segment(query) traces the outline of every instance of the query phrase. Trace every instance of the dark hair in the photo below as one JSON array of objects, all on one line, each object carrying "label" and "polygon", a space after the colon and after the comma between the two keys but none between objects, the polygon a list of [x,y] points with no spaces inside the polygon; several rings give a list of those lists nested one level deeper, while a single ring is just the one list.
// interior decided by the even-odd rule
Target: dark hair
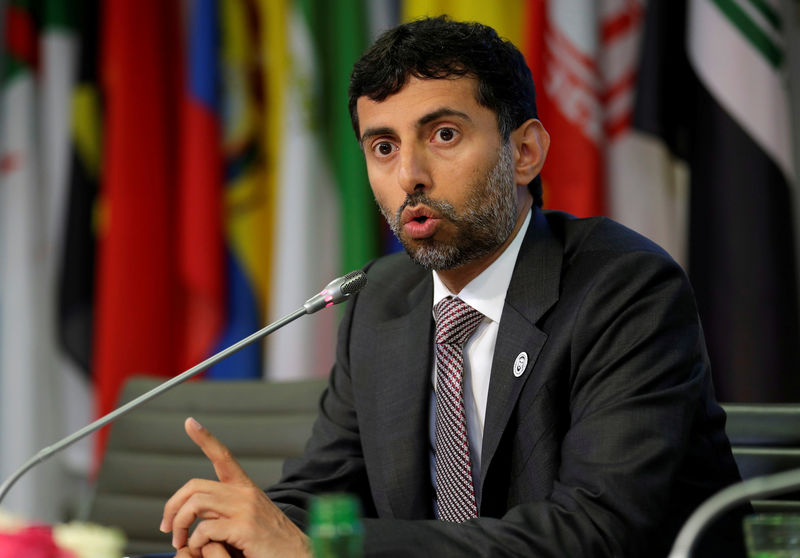
[{"label": "dark hair", "polygon": [[[350,78],[349,97],[349,108],[352,124],[358,140],[360,131],[356,106],[358,98],[365,96],[378,102],[401,90],[411,76],[423,79],[440,79],[462,76],[474,77],[478,80],[477,102],[495,112],[502,140],[507,141],[511,133],[528,119],[537,117],[534,86],[531,74],[522,54],[513,44],[500,38],[494,29],[479,23],[451,21],[446,15],[433,18],[421,19],[400,25],[383,33],[355,64]],[[537,206],[542,206],[541,180],[538,176],[528,185]]]}]

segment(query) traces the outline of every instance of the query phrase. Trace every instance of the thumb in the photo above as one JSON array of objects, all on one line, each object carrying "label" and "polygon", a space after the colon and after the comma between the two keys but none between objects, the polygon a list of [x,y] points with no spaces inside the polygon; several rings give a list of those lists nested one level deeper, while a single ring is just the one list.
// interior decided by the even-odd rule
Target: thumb
[{"label": "thumb", "polygon": [[222,483],[241,484],[254,484],[235,459],[229,449],[195,419],[189,416],[184,423],[186,432],[196,445],[197,444],[213,465],[217,477]]}]

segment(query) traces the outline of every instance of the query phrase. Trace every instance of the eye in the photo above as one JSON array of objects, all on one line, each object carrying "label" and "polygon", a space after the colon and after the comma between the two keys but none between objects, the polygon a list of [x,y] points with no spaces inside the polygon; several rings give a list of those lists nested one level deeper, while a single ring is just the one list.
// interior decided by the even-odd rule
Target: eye
[{"label": "eye", "polygon": [[458,136],[458,132],[453,128],[447,127],[443,127],[436,130],[434,135],[435,135],[436,140],[446,143],[450,143]]},{"label": "eye", "polygon": [[380,141],[373,145],[373,151],[377,157],[385,157],[391,155],[391,153],[395,151],[395,146],[391,142],[385,141]]}]

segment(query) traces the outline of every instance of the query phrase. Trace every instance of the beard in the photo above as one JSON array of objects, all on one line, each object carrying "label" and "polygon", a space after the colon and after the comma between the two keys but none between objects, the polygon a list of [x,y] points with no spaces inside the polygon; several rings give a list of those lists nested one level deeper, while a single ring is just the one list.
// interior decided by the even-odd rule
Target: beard
[{"label": "beard", "polygon": [[[380,209],[393,232],[413,260],[428,270],[445,270],[457,268],[494,251],[506,241],[516,225],[518,207],[514,181],[512,148],[509,141],[498,150],[497,162],[484,175],[467,186],[470,193],[460,212],[448,201],[430,199],[424,191],[416,191],[408,195],[398,210],[394,212],[379,204]],[[437,240],[434,236],[422,239],[410,239],[403,232],[401,215],[406,206],[424,205],[436,211],[443,220],[451,224],[455,232],[449,239]]]}]

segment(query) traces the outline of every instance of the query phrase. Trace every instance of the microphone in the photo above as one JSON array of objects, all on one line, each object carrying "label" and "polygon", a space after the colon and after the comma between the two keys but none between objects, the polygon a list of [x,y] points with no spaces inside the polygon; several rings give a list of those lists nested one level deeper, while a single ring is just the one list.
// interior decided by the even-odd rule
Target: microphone
[{"label": "microphone", "polygon": [[358,270],[333,280],[319,293],[306,301],[304,305],[307,314],[311,314],[323,308],[326,308],[343,301],[351,294],[359,291],[365,286],[367,279],[366,275],[362,270]]},{"label": "microphone", "polygon": [[264,337],[306,314],[312,314],[324,308],[343,302],[366,286],[367,276],[362,270],[356,270],[333,280],[319,293],[309,299],[302,307],[270,324],[247,337],[224,349],[193,367],[170,379],[50,446],[44,448],[26,462],[0,485],[0,503],[10,489],[29,469],[53,455],[166,391],[192,377],[255,341]]}]

